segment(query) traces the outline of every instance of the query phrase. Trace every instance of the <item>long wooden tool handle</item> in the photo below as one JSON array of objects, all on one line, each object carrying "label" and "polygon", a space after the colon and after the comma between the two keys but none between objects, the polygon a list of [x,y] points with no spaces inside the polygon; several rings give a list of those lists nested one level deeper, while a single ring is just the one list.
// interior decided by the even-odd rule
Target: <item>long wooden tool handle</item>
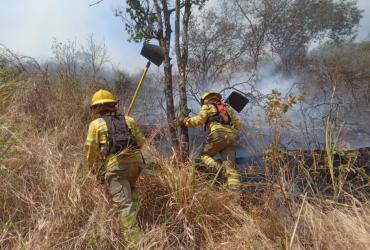
[{"label": "long wooden tool handle", "polygon": [[135,92],[128,109],[126,113],[128,115],[129,115],[134,105],[141,88],[143,83],[146,76],[151,63],[149,60],[144,71],[136,88]]}]

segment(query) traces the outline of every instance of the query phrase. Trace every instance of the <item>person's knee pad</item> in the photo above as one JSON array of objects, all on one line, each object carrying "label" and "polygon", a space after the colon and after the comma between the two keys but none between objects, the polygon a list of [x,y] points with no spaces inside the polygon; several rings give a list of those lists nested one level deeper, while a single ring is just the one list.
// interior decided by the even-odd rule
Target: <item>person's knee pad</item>
[{"label": "person's knee pad", "polygon": [[240,184],[240,180],[239,173],[234,169],[228,169],[227,172],[227,179],[228,185],[237,186],[241,185]]},{"label": "person's knee pad", "polygon": [[202,155],[201,158],[202,162],[208,167],[218,167],[219,164],[210,156],[208,155]]}]

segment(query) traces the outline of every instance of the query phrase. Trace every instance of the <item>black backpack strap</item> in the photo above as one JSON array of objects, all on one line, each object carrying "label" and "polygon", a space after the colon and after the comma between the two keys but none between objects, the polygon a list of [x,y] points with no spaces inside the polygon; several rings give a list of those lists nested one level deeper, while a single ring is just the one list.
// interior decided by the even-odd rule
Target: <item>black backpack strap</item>
[{"label": "black backpack strap", "polygon": [[102,117],[106,122],[107,127],[108,131],[107,136],[107,144],[105,147],[103,152],[105,155],[118,153],[126,149],[134,149],[138,148],[136,141],[131,132],[128,126],[124,115],[119,115],[115,114],[107,114]]},{"label": "black backpack strap", "polygon": [[125,127],[131,136],[134,141],[135,141],[135,146],[136,144],[136,140],[133,135],[132,131],[129,127],[127,123],[127,121],[125,115],[118,115],[121,117],[121,121],[122,120]]},{"label": "black backpack strap", "polygon": [[106,122],[107,130],[106,145],[104,147],[102,152],[104,156],[107,156],[109,154],[112,143],[111,139],[112,137],[111,132],[112,134],[112,129],[111,129],[113,125],[112,124],[112,119],[111,115],[106,114],[100,117]]}]

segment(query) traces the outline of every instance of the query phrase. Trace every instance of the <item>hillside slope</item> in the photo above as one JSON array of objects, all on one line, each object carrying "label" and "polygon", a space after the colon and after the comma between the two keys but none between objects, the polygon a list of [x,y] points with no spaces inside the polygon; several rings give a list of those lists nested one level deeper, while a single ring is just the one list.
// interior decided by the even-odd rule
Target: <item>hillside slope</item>
[{"label": "hillside slope", "polygon": [[[41,75],[20,75],[0,85],[1,109],[0,124],[0,245],[2,249],[121,249],[128,246],[119,237],[116,219],[102,187],[98,185],[84,163],[83,145],[87,126],[90,120],[88,104],[93,89],[81,88],[76,82],[67,82]],[[141,204],[140,221],[145,234],[136,247],[147,249],[350,249],[370,249],[370,206],[366,198],[360,201],[346,192],[346,203],[340,203],[329,197],[324,199],[314,194],[292,196],[293,180],[288,178],[289,170],[282,160],[276,166],[274,178],[266,179],[259,188],[259,193],[247,192],[241,206],[222,185],[211,186],[205,177],[194,172],[190,163],[179,169],[174,159],[161,156],[149,142],[144,151],[155,160],[154,175],[141,176],[138,186]]]}]

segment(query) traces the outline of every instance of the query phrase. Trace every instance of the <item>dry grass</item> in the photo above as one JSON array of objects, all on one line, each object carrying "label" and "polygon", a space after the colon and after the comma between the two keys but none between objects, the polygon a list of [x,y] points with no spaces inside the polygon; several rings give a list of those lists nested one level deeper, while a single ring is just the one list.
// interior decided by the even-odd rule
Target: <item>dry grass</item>
[{"label": "dry grass", "polygon": [[[0,118],[0,205],[0,247],[6,249],[121,249],[127,245],[119,238],[117,224],[111,208],[102,188],[96,185],[94,177],[90,175],[84,164],[83,143],[87,125],[90,120],[87,107],[89,97],[92,91],[83,91],[76,83],[51,82],[35,75],[13,89],[13,94]],[[268,185],[257,201],[247,198],[241,207],[223,186],[211,187],[207,181],[196,174],[190,164],[180,169],[176,167],[175,159],[162,157],[153,147],[146,148],[158,164],[153,175],[142,176],[138,183],[141,203],[140,221],[145,234],[137,247],[148,249],[288,249],[293,234],[292,249],[370,249],[370,205],[364,201],[360,202],[354,199],[352,204],[341,205],[331,201],[317,200],[313,196],[302,203],[302,195],[294,198],[287,197],[280,185]],[[300,220],[296,221],[301,207]]]}]

